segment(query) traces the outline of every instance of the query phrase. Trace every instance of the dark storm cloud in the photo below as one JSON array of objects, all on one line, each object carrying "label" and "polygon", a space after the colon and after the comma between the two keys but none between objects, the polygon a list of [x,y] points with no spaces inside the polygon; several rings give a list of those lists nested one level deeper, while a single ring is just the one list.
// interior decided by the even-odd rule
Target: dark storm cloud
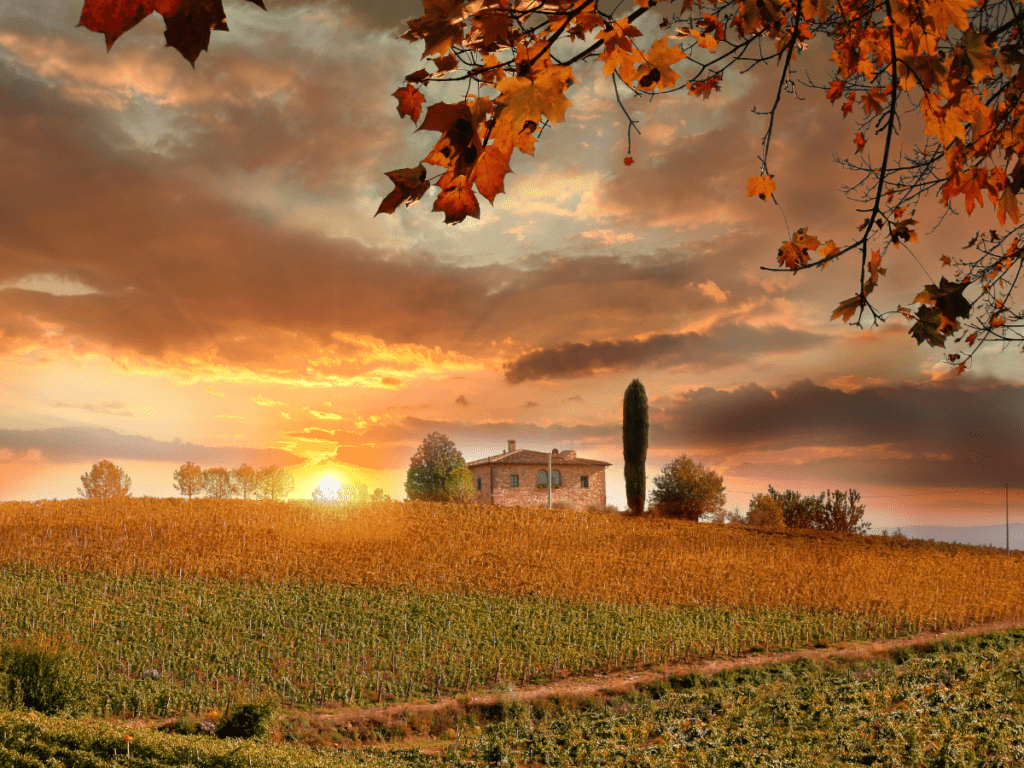
[{"label": "dark storm cloud", "polygon": [[23,457],[30,451],[36,450],[48,461],[55,464],[65,464],[85,461],[96,462],[103,460],[137,460],[187,462],[191,461],[203,466],[222,466],[232,469],[246,462],[257,468],[273,464],[290,467],[302,460],[284,450],[205,446],[175,441],[160,441],[141,436],[121,434],[101,427],[60,427],[34,430],[20,430],[0,429],[0,455],[6,454],[9,460]]},{"label": "dark storm cloud", "polygon": [[1019,449],[1024,437],[1024,386],[987,382],[976,384],[947,383],[866,387],[852,392],[820,386],[806,379],[774,392],[753,383],[732,391],[702,388],[678,396],[659,408],[652,408],[652,439],[674,443],[694,444],[723,454],[762,451],[766,458],[755,465],[737,465],[731,469],[740,474],[771,474],[779,470],[772,458],[772,452],[798,448],[853,449],[850,456],[810,458],[797,469],[786,463],[787,473],[802,472],[810,476],[855,477],[864,482],[949,486],[997,486],[1024,475],[1024,456]]},{"label": "dark storm cloud", "polygon": [[565,344],[528,353],[505,366],[505,379],[514,385],[529,380],[584,377],[593,375],[597,371],[615,371],[645,367],[665,368],[686,365],[709,367],[723,367],[744,362],[761,353],[793,352],[825,344],[829,337],[804,331],[793,330],[778,326],[761,329],[739,324],[725,324],[705,333],[656,334],[642,340],[633,339]]}]

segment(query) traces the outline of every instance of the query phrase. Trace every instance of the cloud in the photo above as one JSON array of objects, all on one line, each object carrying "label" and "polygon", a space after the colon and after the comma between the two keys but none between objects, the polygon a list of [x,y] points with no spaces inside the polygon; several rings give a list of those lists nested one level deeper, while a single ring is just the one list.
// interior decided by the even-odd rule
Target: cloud
[{"label": "cloud", "polygon": [[534,401],[527,401],[524,405],[523,407],[530,408],[539,406],[539,403],[538,403]]},{"label": "cloud", "polygon": [[775,326],[762,329],[743,324],[724,324],[706,332],[655,334],[645,338],[563,344],[553,348],[541,349],[526,354],[505,365],[505,378],[510,383],[517,384],[529,380],[584,377],[600,372],[618,371],[651,366],[662,368],[682,366],[722,367],[747,362],[758,354],[799,351],[824,344],[827,336]]},{"label": "cloud", "polygon": [[0,429],[0,456],[10,460],[40,455],[53,465],[108,460],[130,460],[195,462],[203,466],[222,466],[233,468],[245,463],[258,467],[270,465],[289,466],[302,462],[300,458],[284,450],[204,446],[177,440],[169,442],[136,435],[128,435],[98,427],[60,427],[32,430]]},{"label": "cloud", "polygon": [[[773,391],[752,383],[730,391],[703,387],[672,398],[664,406],[651,408],[652,439],[670,444],[694,445],[723,457],[733,456],[735,473],[769,477],[780,472],[855,482],[950,487],[1001,487],[1006,480],[1024,474],[1024,456],[1020,453],[1021,429],[1015,414],[1024,413],[1024,386],[989,382],[967,385],[945,382],[930,384],[875,385],[848,392],[803,380]],[[756,461],[743,459],[741,455],[757,456]]]}]

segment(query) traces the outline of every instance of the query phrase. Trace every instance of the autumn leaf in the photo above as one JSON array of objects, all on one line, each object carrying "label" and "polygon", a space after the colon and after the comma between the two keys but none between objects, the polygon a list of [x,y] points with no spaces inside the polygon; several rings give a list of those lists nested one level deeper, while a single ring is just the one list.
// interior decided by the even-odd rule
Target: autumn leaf
[{"label": "autumn leaf", "polygon": [[971,75],[974,82],[979,82],[984,78],[992,75],[996,59],[986,42],[986,34],[979,33],[971,29],[967,29],[963,34],[960,42],[971,65]]},{"label": "autumn leaf", "polygon": [[778,252],[778,263],[795,271],[809,261],[808,249],[817,249],[821,244],[817,238],[807,232],[807,228],[801,228],[794,235],[790,241],[784,241]]},{"label": "autumn leaf", "polygon": [[674,86],[679,76],[670,67],[687,56],[679,47],[668,48],[667,44],[668,36],[653,43],[646,55],[646,61],[636,70],[640,77],[640,87],[644,89],[651,89],[656,85],[661,91]]},{"label": "autumn leaf", "polygon": [[1005,220],[1008,215],[1014,225],[1020,224],[1020,214],[1016,196],[1010,186],[1006,186],[998,201],[996,213],[1001,226],[1005,226]]},{"label": "autumn leaf", "polygon": [[[91,31],[104,33],[108,52],[119,37],[153,12],[159,13],[165,19],[165,39],[168,46],[176,49],[193,65],[201,52],[208,49],[211,30],[229,31],[221,0],[85,0],[78,26],[83,26]],[[254,4],[266,10],[262,0],[248,0]]]},{"label": "autumn leaf", "polygon": [[492,145],[485,148],[475,165],[472,174],[472,179],[480,193],[493,205],[496,194],[504,192],[503,181],[505,174],[512,172],[502,152]]},{"label": "autumn leaf", "polygon": [[702,80],[695,81],[688,84],[688,89],[691,95],[700,96],[704,99],[708,99],[712,92],[720,90],[720,86],[721,74],[717,74]]},{"label": "autumn leaf", "polygon": [[459,223],[469,216],[479,219],[480,215],[479,203],[472,189],[472,181],[464,175],[453,176],[446,179],[450,174],[446,174],[438,183],[442,190],[436,199],[432,210],[445,213],[445,224],[452,224]]},{"label": "autumn leaf", "polygon": [[462,42],[464,35],[464,20],[467,16],[464,0],[423,0],[425,13],[417,19],[406,22],[410,28],[400,38],[410,41],[424,40],[425,48],[422,59],[437,54],[444,55],[453,46]]},{"label": "autumn leaf", "polygon": [[513,137],[522,132],[528,122],[538,126],[544,116],[552,123],[563,122],[565,111],[572,104],[562,93],[572,82],[572,68],[564,66],[552,66],[544,69],[534,77],[509,77],[494,85],[502,94],[494,101],[498,106],[496,128],[496,133],[507,132]]},{"label": "autumn leaf", "polygon": [[418,122],[421,114],[422,105],[425,101],[425,97],[415,88],[410,84],[407,85],[395,91],[393,95],[398,101],[397,110],[400,116],[410,116],[414,123]]},{"label": "autumn leaf", "polygon": [[880,277],[886,275],[886,269],[881,267],[881,255],[879,251],[872,249],[870,258],[867,264],[869,275],[868,280],[865,281],[863,291],[864,295],[871,293],[877,284]]},{"label": "autumn leaf", "polygon": [[625,166],[629,166],[633,164],[634,163],[634,159],[630,156],[626,156],[623,161]]},{"label": "autumn leaf", "polygon": [[598,55],[599,60],[604,62],[603,72],[605,77],[610,77],[617,70],[620,77],[627,83],[634,82],[637,78],[634,65],[644,61],[643,56],[630,40],[641,35],[640,30],[630,24],[627,19],[619,19],[607,29],[597,35],[598,40],[604,42],[604,51]]},{"label": "autumn leaf", "polygon": [[773,175],[769,175],[747,178],[747,193],[748,197],[757,196],[766,201],[768,197],[772,195],[776,187],[773,179]]},{"label": "autumn leaf", "polygon": [[426,168],[421,164],[413,168],[401,169],[388,172],[384,174],[395,183],[395,188],[381,203],[375,215],[379,215],[382,211],[391,215],[403,202],[407,207],[420,199],[430,187],[430,183],[426,179]]},{"label": "autumn leaf", "polygon": [[830,316],[830,321],[835,319],[840,316],[844,323],[848,323],[856,311],[861,307],[863,300],[863,295],[857,295],[840,303]]},{"label": "autumn leaf", "polygon": [[936,32],[945,38],[949,26],[953,26],[957,29],[962,31],[968,28],[967,11],[977,5],[976,0],[926,0],[923,4],[925,18],[931,18]]},{"label": "autumn leaf", "polygon": [[866,141],[863,133],[858,131],[855,135],[854,139],[854,143],[856,147],[856,153],[861,153],[864,149],[866,145]]}]

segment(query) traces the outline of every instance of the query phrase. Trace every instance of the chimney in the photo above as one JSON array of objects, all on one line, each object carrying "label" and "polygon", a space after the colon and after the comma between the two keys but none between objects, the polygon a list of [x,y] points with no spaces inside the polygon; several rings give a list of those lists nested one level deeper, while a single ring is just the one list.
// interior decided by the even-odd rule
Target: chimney
[{"label": "chimney", "polygon": [[516,444],[515,440],[508,440],[508,452],[510,453],[515,451],[516,449]]},{"label": "chimney", "polygon": [[575,460],[576,456],[576,452],[573,450],[566,450],[561,452],[561,456],[570,460]]}]

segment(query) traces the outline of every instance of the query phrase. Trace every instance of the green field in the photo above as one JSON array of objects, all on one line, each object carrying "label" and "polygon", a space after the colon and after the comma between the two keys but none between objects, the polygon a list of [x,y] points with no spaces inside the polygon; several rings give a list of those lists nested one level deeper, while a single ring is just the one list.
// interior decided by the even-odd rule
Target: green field
[{"label": "green field", "polygon": [[[556,766],[797,766],[809,768],[872,765],[888,768],[932,768],[962,766],[1012,766],[1024,763],[1024,631],[1018,630],[938,645],[919,655],[905,652],[890,660],[831,667],[809,662],[733,671],[708,679],[695,675],[677,679],[648,695],[567,706],[528,707],[509,703],[503,721],[482,729],[476,728],[436,755],[414,750],[320,750],[239,740],[165,735],[81,719],[49,718],[32,713],[0,713],[0,761],[12,768],[52,766],[168,768],[179,766],[282,767],[415,766],[545,765]],[[126,750],[126,735],[132,735],[130,762]]]},{"label": "green field", "polygon": [[[309,708],[330,700],[351,704],[431,698],[470,690],[677,661],[689,661],[758,648],[789,649],[853,639],[904,636],[921,627],[848,614],[772,609],[755,610],[596,603],[476,594],[423,594],[406,590],[370,590],[343,585],[293,582],[270,583],[74,573],[11,565],[0,567],[0,641],[57,638],[78,654],[95,679],[96,698],[91,709],[97,714],[167,716],[173,713],[223,707],[230,700],[272,695],[291,705]],[[159,671],[159,679],[141,679],[149,668]]]}]

